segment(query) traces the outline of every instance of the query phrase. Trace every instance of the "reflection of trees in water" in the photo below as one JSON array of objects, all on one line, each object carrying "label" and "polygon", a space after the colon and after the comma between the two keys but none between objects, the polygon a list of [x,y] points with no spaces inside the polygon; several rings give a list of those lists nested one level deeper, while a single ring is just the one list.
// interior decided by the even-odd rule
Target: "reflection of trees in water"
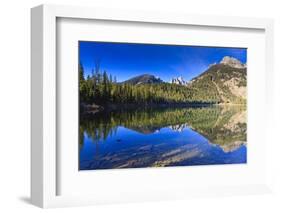
[{"label": "reflection of trees in water", "polygon": [[244,106],[236,107],[214,107],[192,108],[170,108],[134,110],[106,112],[99,112],[88,118],[81,119],[80,124],[80,144],[83,144],[83,134],[84,132],[96,142],[100,141],[104,141],[110,136],[116,134],[118,126],[123,126],[127,128],[143,134],[150,134],[155,132],[164,127],[169,127],[175,131],[181,131],[188,126],[199,133],[203,135],[212,143],[220,145],[225,151],[231,151],[246,143],[246,113]]}]

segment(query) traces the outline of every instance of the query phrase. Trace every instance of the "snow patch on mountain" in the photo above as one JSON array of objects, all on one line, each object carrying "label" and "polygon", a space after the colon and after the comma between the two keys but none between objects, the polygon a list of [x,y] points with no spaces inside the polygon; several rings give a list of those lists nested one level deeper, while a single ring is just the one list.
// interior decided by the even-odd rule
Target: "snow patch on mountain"
[{"label": "snow patch on mountain", "polygon": [[180,85],[187,85],[188,83],[188,81],[184,80],[184,78],[182,76],[178,76],[180,77],[172,78],[172,81],[171,79],[170,83]]}]

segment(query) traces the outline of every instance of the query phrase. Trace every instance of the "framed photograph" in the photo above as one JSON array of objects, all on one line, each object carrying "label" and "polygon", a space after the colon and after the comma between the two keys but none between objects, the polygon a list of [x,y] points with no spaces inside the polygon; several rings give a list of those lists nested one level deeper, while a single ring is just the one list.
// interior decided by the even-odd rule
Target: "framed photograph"
[{"label": "framed photograph", "polygon": [[159,200],[206,196],[261,193],[270,192],[271,179],[270,164],[270,129],[272,112],[273,44],[273,22],[269,19],[205,16],[200,16],[181,14],[166,14],[138,11],[124,11],[62,6],[42,5],[31,10],[32,72],[32,130],[31,195],[32,203],[41,207],[52,207],[124,202],[138,202],[148,200]]},{"label": "framed photograph", "polygon": [[247,95],[247,49],[243,48],[152,44],[79,41],[79,170],[91,170],[125,168],[137,168],[225,164],[247,164],[247,121],[246,117]]}]

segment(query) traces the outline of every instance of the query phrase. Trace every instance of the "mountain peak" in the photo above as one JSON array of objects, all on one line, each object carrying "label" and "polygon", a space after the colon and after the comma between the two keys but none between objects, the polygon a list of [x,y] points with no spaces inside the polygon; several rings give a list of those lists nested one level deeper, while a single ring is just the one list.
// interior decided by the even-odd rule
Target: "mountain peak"
[{"label": "mountain peak", "polygon": [[226,56],[221,60],[220,64],[228,65],[228,66],[240,69],[247,67],[237,59],[233,57],[227,56]]},{"label": "mountain peak", "polygon": [[146,84],[159,83],[164,82],[158,77],[153,76],[155,75],[147,74],[142,74],[144,75],[140,75],[127,80],[128,81],[124,81],[123,83],[136,84]]},{"label": "mountain peak", "polygon": [[181,76],[175,78],[174,77],[171,81],[172,84],[185,85],[187,85],[188,82],[184,80],[185,79]]}]

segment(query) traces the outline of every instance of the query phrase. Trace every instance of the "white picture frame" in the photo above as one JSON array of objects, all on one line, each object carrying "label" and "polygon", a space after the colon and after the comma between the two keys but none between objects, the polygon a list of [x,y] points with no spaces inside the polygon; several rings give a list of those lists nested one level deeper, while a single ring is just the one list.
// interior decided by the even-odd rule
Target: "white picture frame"
[{"label": "white picture frame", "polygon": [[[156,13],[140,11],[129,11],[68,6],[42,5],[31,9],[31,54],[32,60],[31,65],[31,99],[31,199],[32,203],[43,208],[52,207],[70,206],[133,201],[174,199],[192,197],[205,196],[243,194],[270,192],[271,180],[269,153],[261,158],[267,159],[264,171],[266,179],[258,184],[244,184],[234,183],[230,185],[215,187],[200,187],[198,183],[194,183],[195,187],[187,191],[176,188],[148,192],[149,196],[141,195],[132,196],[128,193],[121,196],[117,194],[99,199],[95,196],[85,195],[58,195],[57,191],[59,167],[57,165],[58,154],[56,141],[58,137],[57,126],[57,106],[58,108],[57,91],[59,81],[57,81],[57,44],[56,40],[57,32],[57,22],[58,18],[72,19],[103,20],[124,22],[149,23],[172,26],[172,25],[191,26],[214,27],[239,30],[240,29],[254,29],[264,31],[265,40],[265,61],[264,74],[266,75],[264,92],[266,100],[264,106],[270,109],[272,108],[273,72],[273,21],[269,19],[246,18],[236,17],[222,17],[197,15]],[[266,140],[266,147],[270,147],[270,130],[272,111],[267,109],[267,114],[263,114],[267,132],[263,133]],[[171,192],[169,196],[166,192]],[[113,172],[117,174],[118,170]],[[139,174],[143,171],[139,170]]]}]

